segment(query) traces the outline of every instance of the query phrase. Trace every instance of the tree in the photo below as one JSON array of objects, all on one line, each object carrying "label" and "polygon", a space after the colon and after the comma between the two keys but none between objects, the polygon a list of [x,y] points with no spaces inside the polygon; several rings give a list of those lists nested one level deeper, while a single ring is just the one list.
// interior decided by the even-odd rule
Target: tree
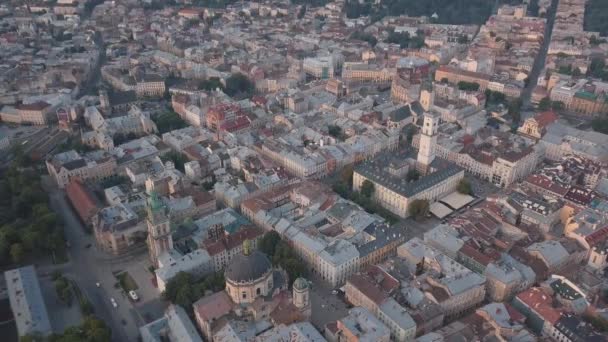
[{"label": "tree", "polygon": [[240,73],[235,73],[230,76],[226,81],[226,94],[232,97],[247,97],[252,95],[255,87],[248,77]]},{"label": "tree", "polygon": [[110,341],[111,337],[111,332],[104,322],[98,319],[94,319],[88,318],[85,322],[85,327],[84,331],[88,341],[95,342],[99,342]]},{"label": "tree", "polygon": [[340,126],[336,125],[329,125],[328,128],[328,134],[335,138],[340,139],[342,135],[342,129]]},{"label": "tree", "polygon": [[406,141],[408,145],[412,143],[414,135],[416,134],[417,130],[415,126],[413,125],[408,125],[405,129]]},{"label": "tree", "polygon": [[368,180],[366,180],[368,179],[364,180],[361,186],[361,195],[365,196],[363,197],[371,198],[375,189],[374,188],[374,184]]},{"label": "tree", "polygon": [[417,199],[413,201],[408,205],[408,211],[409,215],[413,216],[415,220],[420,220],[424,218],[429,214],[430,210],[430,205],[428,200],[424,199]]},{"label": "tree", "polygon": [[340,177],[341,181],[347,184],[351,184],[352,183],[353,173],[353,165],[351,164],[349,164],[345,166],[344,167],[340,172]]},{"label": "tree", "polygon": [[461,81],[459,82],[458,83],[458,87],[460,90],[467,91],[475,91],[479,90],[480,86],[478,83],[474,82],[471,82]]},{"label": "tree", "polygon": [[565,108],[565,104],[563,102],[559,101],[553,101],[551,105],[551,108],[555,111],[560,111],[564,109]]},{"label": "tree", "polygon": [[281,239],[280,235],[276,231],[272,230],[263,236],[258,243],[258,249],[265,254],[270,257],[271,257],[275,254],[276,248]]},{"label": "tree", "polygon": [[215,77],[212,77],[206,80],[200,81],[198,88],[201,90],[205,90],[210,91],[218,89],[224,89],[224,87],[219,78]]},{"label": "tree", "polygon": [[181,172],[185,172],[185,168],[184,166],[188,161],[188,159],[182,154],[176,151],[171,151],[161,156],[161,160],[164,162],[170,161],[174,163],[175,168],[181,171]]},{"label": "tree", "polygon": [[12,262],[17,263],[19,263],[24,260],[25,252],[23,245],[20,243],[16,243],[11,245],[10,249],[10,253]]},{"label": "tree", "polygon": [[462,194],[471,195],[473,194],[472,187],[470,183],[466,179],[462,179],[459,183],[457,189],[458,192]]},{"label": "tree", "polygon": [[298,13],[297,18],[300,19],[304,18],[304,17],[306,13],[306,9],[307,11],[306,5],[303,5],[300,9]]},{"label": "tree", "polygon": [[412,169],[410,170],[409,170],[406,176],[406,180],[409,182],[418,180],[420,178],[420,174],[416,169]]},{"label": "tree", "polygon": [[549,110],[551,107],[551,101],[549,97],[545,97],[540,100],[538,107],[539,110],[544,111]]},{"label": "tree", "polygon": [[591,125],[594,131],[599,132],[604,134],[608,134],[608,119],[604,118],[597,118],[592,120]]},{"label": "tree", "polygon": [[600,36],[608,36],[608,3],[604,0],[590,0],[586,2],[584,20],[584,31],[599,32]]},{"label": "tree", "polygon": [[523,104],[522,100],[518,98],[519,99],[512,100],[509,104],[508,109],[508,113],[511,117],[514,123],[519,123],[521,116],[521,108]]},{"label": "tree", "polygon": [[359,30],[352,33],[350,38],[354,40],[358,40],[365,41],[372,47],[374,47],[377,43],[377,38],[372,35]]},{"label": "tree", "polygon": [[161,114],[155,116],[151,118],[155,123],[160,134],[163,134],[167,132],[187,127],[187,123],[180,118],[178,114],[172,111],[168,111]]}]

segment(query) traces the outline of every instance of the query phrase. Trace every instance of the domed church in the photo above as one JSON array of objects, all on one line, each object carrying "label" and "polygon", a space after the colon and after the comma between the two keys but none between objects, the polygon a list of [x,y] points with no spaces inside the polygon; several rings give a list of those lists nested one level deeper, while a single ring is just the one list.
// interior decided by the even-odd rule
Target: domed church
[{"label": "domed church", "polygon": [[271,295],[275,289],[283,289],[287,284],[283,272],[277,270],[273,270],[271,262],[266,255],[257,250],[251,251],[249,244],[245,242],[248,245],[243,247],[243,253],[234,257],[225,270],[226,287],[226,291],[234,303],[239,304],[250,304],[254,302],[256,298]]},{"label": "domed church", "polygon": [[225,276],[226,286],[225,290],[200,299],[193,305],[197,323],[207,340],[220,340],[232,331],[241,329],[245,326],[254,330],[258,327],[286,325],[310,319],[311,311],[309,282],[303,278],[299,278],[294,281],[292,292],[288,291],[289,280],[287,274],[284,270],[274,268],[268,257],[263,253],[252,248],[250,241],[244,241],[242,253],[235,255],[225,269]]}]

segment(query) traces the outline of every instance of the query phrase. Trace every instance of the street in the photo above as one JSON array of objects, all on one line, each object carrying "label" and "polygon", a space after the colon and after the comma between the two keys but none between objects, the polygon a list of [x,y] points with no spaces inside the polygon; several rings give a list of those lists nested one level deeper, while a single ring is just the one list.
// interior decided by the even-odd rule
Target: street
[{"label": "street", "polygon": [[553,0],[547,12],[547,21],[545,30],[543,43],[534,63],[528,78],[529,81],[527,85],[523,90],[521,94],[522,106],[522,115],[521,119],[522,121],[528,118],[523,114],[534,114],[530,111],[531,107],[530,101],[532,93],[537,84],[538,78],[544,68],[553,28],[558,0]]},{"label": "street", "polygon": [[[108,324],[112,331],[113,341],[136,341],[139,335],[138,326],[144,324],[136,314],[129,299],[118,289],[113,287],[117,281],[112,273],[112,269],[117,269],[116,265],[107,261],[108,256],[94,247],[84,248],[89,244],[94,244],[94,238],[86,234],[81,224],[75,216],[70,206],[66,201],[63,191],[55,190],[50,193],[52,209],[62,217],[64,223],[65,235],[71,246],[69,249],[70,261],[53,269],[59,270],[67,277],[75,281],[93,306],[97,316]],[[118,304],[118,308],[113,308],[109,298],[115,298]],[[96,285],[98,281],[101,285],[98,289]],[[131,262],[123,261],[126,265]]]},{"label": "street", "polygon": [[313,275],[313,286],[311,290],[311,301],[312,315],[311,319],[312,323],[319,331],[323,332],[325,324],[339,319],[345,317],[348,313],[348,309],[346,303],[337,295],[332,294],[333,289],[322,281],[314,278]]}]

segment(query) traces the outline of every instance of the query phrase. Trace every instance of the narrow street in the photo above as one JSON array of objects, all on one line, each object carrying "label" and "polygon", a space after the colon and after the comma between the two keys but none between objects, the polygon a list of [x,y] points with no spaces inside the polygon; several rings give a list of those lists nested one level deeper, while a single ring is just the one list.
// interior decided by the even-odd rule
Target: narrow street
[{"label": "narrow street", "polygon": [[[113,275],[111,268],[116,268],[115,264],[108,262],[108,256],[96,249],[93,236],[86,234],[80,222],[75,216],[62,191],[56,189],[50,193],[52,209],[62,217],[65,229],[65,236],[71,247],[69,249],[70,261],[56,268],[71,279],[75,280],[80,288],[93,305],[96,315],[106,322],[112,331],[113,341],[136,341],[139,335],[138,326],[143,324],[137,316],[130,302],[119,289],[113,287],[117,281]],[[118,309],[111,306],[110,298],[115,298],[118,304]],[[95,286],[99,281],[101,287]],[[89,243],[92,247],[86,248]]]},{"label": "narrow street", "polygon": [[525,120],[528,117],[524,117],[526,113],[531,113],[532,106],[530,102],[532,93],[536,86],[540,74],[544,68],[552,33],[555,20],[557,4],[559,0],[553,0],[547,12],[547,21],[545,30],[543,43],[528,77],[529,81],[527,86],[523,90],[521,96],[522,104],[522,114],[521,121]]}]

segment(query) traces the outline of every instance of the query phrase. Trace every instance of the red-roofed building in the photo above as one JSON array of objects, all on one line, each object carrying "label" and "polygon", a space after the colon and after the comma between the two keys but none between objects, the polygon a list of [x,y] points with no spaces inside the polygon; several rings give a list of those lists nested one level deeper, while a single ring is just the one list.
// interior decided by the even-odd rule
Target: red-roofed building
[{"label": "red-roofed building", "polygon": [[527,323],[535,333],[545,336],[553,336],[553,332],[554,326],[561,317],[564,309],[553,307],[553,298],[548,291],[538,287],[534,287],[518,294],[513,301],[513,306],[527,318]]},{"label": "red-roofed building", "polygon": [[82,222],[87,226],[91,224],[91,218],[96,214],[99,209],[96,199],[89,189],[78,180],[74,178],[66,187],[66,193],[69,200]]},{"label": "red-roofed building", "polygon": [[215,131],[222,130],[220,131],[235,132],[248,128],[251,124],[251,119],[249,113],[244,110],[238,105],[234,104],[223,103],[209,109],[206,118],[207,127]]},{"label": "red-roofed building", "polygon": [[249,240],[253,248],[257,247],[257,242],[264,234],[263,230],[254,226],[247,226],[249,227],[244,227],[235,233],[224,236],[218,239],[208,239],[203,242],[203,246],[212,258],[214,269],[217,272],[225,268],[226,266],[235,255],[242,253],[244,240]]},{"label": "red-roofed building", "polygon": [[210,342],[212,339],[212,324],[217,320],[231,312],[233,307],[233,302],[225,291],[221,291],[208,296],[203,297],[193,304],[193,308],[196,321],[205,338]]},{"label": "red-roofed building", "polygon": [[345,287],[345,296],[347,301],[353,305],[364,307],[377,316],[379,306],[395,291],[399,288],[399,281],[393,277],[381,268],[377,266],[370,266],[364,271],[351,275],[347,281]]}]

